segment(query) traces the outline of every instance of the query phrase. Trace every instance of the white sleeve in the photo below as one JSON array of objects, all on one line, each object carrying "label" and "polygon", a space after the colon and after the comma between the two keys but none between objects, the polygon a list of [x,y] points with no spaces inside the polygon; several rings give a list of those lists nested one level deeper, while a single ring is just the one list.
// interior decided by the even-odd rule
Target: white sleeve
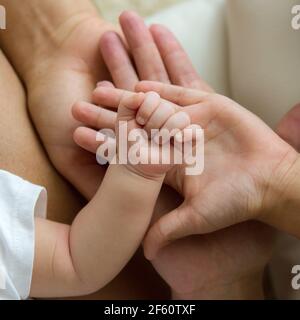
[{"label": "white sleeve", "polygon": [[190,57],[196,69],[204,80],[212,86],[217,92],[228,96],[230,92],[228,77],[228,47],[226,32],[226,19],[225,0],[191,0],[185,1],[157,13],[146,20],[148,24],[160,23],[168,27],[176,36]]},{"label": "white sleeve", "polygon": [[33,266],[35,238],[34,233],[35,228],[34,223],[34,219],[36,216],[44,218],[46,217],[47,194],[44,188],[30,183],[16,176],[5,171],[0,170],[0,299],[18,300],[28,298],[30,290]]}]

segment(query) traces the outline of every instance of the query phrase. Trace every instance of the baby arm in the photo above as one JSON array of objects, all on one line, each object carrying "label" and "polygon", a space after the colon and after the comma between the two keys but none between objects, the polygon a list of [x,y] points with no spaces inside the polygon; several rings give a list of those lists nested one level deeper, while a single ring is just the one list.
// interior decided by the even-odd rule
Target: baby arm
[{"label": "baby arm", "polygon": [[[89,204],[79,213],[72,226],[36,219],[36,247],[32,286],[31,291],[31,297],[50,297],[82,295],[98,290],[114,278],[127,263],[139,246],[148,228],[156,201],[164,179],[166,168],[159,165],[149,166],[110,165],[99,190]],[[122,106],[123,100],[118,100],[120,120],[127,121],[129,128],[135,121],[136,110],[139,106],[135,99],[144,98],[136,94],[133,100],[128,101]],[[112,102],[117,101],[112,94]],[[104,95],[107,100],[108,95]]]},{"label": "baby arm", "polygon": [[65,225],[40,219],[36,219],[36,244],[33,277],[30,297],[56,297],[84,295],[98,290],[103,287],[115,277],[128,262],[140,244],[148,227],[156,200],[162,183],[162,179],[147,179],[137,175],[124,166],[118,165],[112,165],[109,169],[99,190],[90,203],[79,213],[72,226]]}]

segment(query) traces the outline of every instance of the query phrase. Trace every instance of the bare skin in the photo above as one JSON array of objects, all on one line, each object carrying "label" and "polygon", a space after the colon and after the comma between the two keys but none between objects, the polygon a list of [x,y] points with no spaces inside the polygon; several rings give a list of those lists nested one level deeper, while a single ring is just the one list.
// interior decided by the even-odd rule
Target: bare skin
[{"label": "bare skin", "polygon": [[[7,55],[24,82],[29,93],[29,110],[49,156],[55,166],[86,198],[90,199],[99,185],[104,173],[95,163],[95,157],[83,151],[74,144],[72,137],[73,129],[79,124],[72,120],[70,109],[73,102],[77,99],[89,97],[96,82],[108,76],[101,61],[98,47],[101,34],[112,27],[100,20],[93,8],[84,1],[78,1],[76,7],[73,1],[68,0],[54,6],[52,1],[27,1],[20,11],[17,1],[7,1],[3,4],[8,8],[9,22],[17,19],[18,23],[11,23],[11,27],[5,33],[1,33],[0,42]],[[143,255],[140,251],[120,275],[106,288],[99,293],[88,298],[103,299],[115,298],[120,299],[158,298],[169,296],[169,290],[154,271],[150,263],[143,259]],[[174,204],[174,192],[165,187],[160,198],[166,200],[158,202],[158,211],[168,211]],[[73,219],[64,219],[64,214],[54,209],[57,221],[68,222]],[[43,13],[43,6],[48,7],[45,11],[55,15],[45,19],[39,19]],[[34,17],[23,13],[27,10],[32,11],[35,7]],[[31,28],[31,23],[33,19],[37,22],[37,28]],[[38,27],[38,23],[46,23],[42,30]],[[161,80],[159,70],[157,76],[150,79]],[[62,85],[66,90],[61,96],[60,91]],[[37,177],[44,177],[36,169]],[[18,37],[18,48],[13,44]],[[142,55],[138,55],[135,59],[143,59]],[[30,37],[23,37],[25,31]],[[43,117],[39,111],[43,107]],[[17,165],[14,172],[19,173]],[[32,43],[24,41],[30,38]],[[32,59],[26,59],[29,53]],[[29,64],[20,64],[24,60]],[[51,198],[53,193],[48,190]],[[49,213],[50,218],[54,214]],[[7,162],[11,163],[10,157]],[[144,33],[145,29],[140,30]]]},{"label": "bare skin", "polygon": [[[210,298],[253,298],[263,297],[261,288],[263,268],[267,263],[271,255],[273,232],[271,228],[258,222],[247,222],[209,235],[195,236],[189,237],[184,240],[179,240],[161,250],[152,262],[155,268],[171,287],[175,298],[197,298],[201,299]],[[151,30],[169,73],[171,81],[186,87],[212,91],[197,75],[180,46],[167,30],[159,26],[153,26]],[[298,126],[297,116],[299,108],[295,107],[280,123],[278,133],[293,146],[297,147],[297,139],[300,135],[296,134]],[[88,151],[95,152],[97,145],[94,138],[94,132],[80,127],[75,134],[75,140]],[[119,48],[114,36],[109,32],[102,42],[102,51],[106,52],[107,48],[114,47],[115,51],[119,52],[118,59],[123,62],[127,60],[127,68],[133,74],[131,78],[136,79],[136,75],[130,67],[128,58],[121,55],[127,52]],[[92,120],[93,116],[101,114],[104,109],[96,108],[91,113],[85,112],[85,117],[80,116],[80,105],[76,105],[75,113],[81,121],[99,129],[102,128],[101,121],[96,122]],[[122,78],[117,77],[123,73],[117,72],[124,66],[110,55],[110,51],[105,54],[107,66],[111,66],[111,72],[115,81],[122,87]],[[104,113],[105,124],[109,127],[114,125],[111,122],[116,116],[111,113],[108,119]],[[180,79],[172,76],[171,70],[178,70],[186,76]],[[97,88],[94,94],[94,102],[97,103]],[[100,83],[99,86],[113,86],[107,83]],[[155,220],[162,216],[162,212],[156,214]],[[197,271],[190,272],[193,264]],[[210,260],[208,252],[213,255]],[[234,273],[236,278],[230,278]],[[294,129],[290,130],[292,124]],[[107,42],[112,42],[107,46]],[[173,186],[178,190],[178,186]],[[209,275],[206,270],[210,270]],[[247,287],[247,291],[242,290]],[[243,255],[243,259],[239,258]]]},{"label": "bare skin", "polygon": [[[43,105],[47,99],[44,99],[43,96],[49,97],[49,92],[53,92],[57,93],[58,91],[54,88],[49,87],[50,91],[48,90],[46,85],[41,86],[35,89],[35,84],[45,84],[49,79],[49,84],[51,79],[56,79],[54,70],[58,70],[60,66],[64,67],[63,60],[59,60],[61,61],[57,65],[50,60],[46,60],[46,63],[39,64],[37,59],[35,62],[37,66],[35,70],[43,70],[40,76],[38,73],[34,73],[39,77],[30,76],[30,74],[26,75],[25,70],[22,70],[22,66],[18,65],[18,61],[25,61],[21,57],[13,58],[14,54],[14,49],[8,49],[8,45],[6,42],[6,51],[9,55],[11,61],[14,61],[14,64],[19,73],[21,74],[23,79],[27,78],[26,83],[31,89],[32,95],[39,98],[32,98],[32,101],[37,101],[30,105]],[[141,293],[146,291],[138,284],[142,284],[145,279],[143,271],[140,272],[141,276],[138,279],[138,273],[136,273],[136,270],[142,270],[144,263],[141,259],[135,260],[135,267],[131,268],[129,265],[130,272],[129,272],[124,276],[121,275],[119,278],[110,285],[111,290],[108,289],[107,294],[100,295],[100,297],[129,298],[148,296],[157,297],[157,292],[162,291],[160,290],[156,289],[160,287],[157,285],[153,285],[154,288],[149,291],[148,287],[145,294]],[[81,179],[76,179],[75,173],[79,171],[82,173],[78,166],[71,166],[67,161],[64,165],[63,160],[60,156],[56,157],[55,155],[56,153],[51,151],[54,149],[47,143],[47,139],[43,139],[48,152],[55,165],[63,175],[64,173],[68,179],[75,184],[76,188],[77,187],[88,199],[96,189],[96,185],[98,182],[97,178],[94,180],[88,180],[91,181],[95,181],[85,185],[79,184]],[[170,76],[175,84],[181,84],[187,86],[195,87],[195,84],[204,82],[200,80],[200,78],[196,77],[194,72],[192,73],[187,72],[183,74],[188,75],[184,80],[180,81],[173,76]],[[48,106],[53,112],[49,112],[48,120],[53,118],[51,116],[56,114],[56,110],[65,110],[65,106],[69,103],[61,103],[59,101],[55,101],[51,100]],[[82,27],[84,25],[87,27],[80,29],[82,30],[87,29],[92,30],[98,22],[96,23],[94,22],[98,19],[86,19],[85,23],[81,22],[81,16],[75,15],[76,19],[76,26],[79,19],[79,23]],[[62,72],[61,77],[62,75],[64,80],[64,84],[68,83],[70,93],[74,93],[74,89],[73,85],[69,79],[71,79],[74,72]],[[93,81],[87,80],[82,81],[86,84],[88,83],[88,90],[86,90],[86,93],[79,96],[77,98],[84,98],[89,95],[90,90],[94,87],[96,81],[102,79],[92,76]],[[67,137],[71,137],[70,131],[71,132],[74,125],[73,123],[69,128],[70,119],[69,117],[70,111],[61,114],[65,115],[69,115],[67,117],[68,121],[64,122],[66,126],[67,130],[63,132],[62,136],[63,138],[67,132]],[[39,119],[36,115],[35,120],[37,127],[41,129],[39,131],[45,130],[52,128],[44,125],[42,121],[44,119]],[[96,44],[98,40],[94,43],[92,52],[93,60],[99,62],[98,59],[99,57],[97,49],[98,44]],[[158,41],[159,35],[155,36],[155,38],[160,52],[164,57],[163,41]],[[172,206],[167,206],[163,204],[159,204],[160,208],[160,212],[165,212],[170,210]],[[165,192],[165,197],[169,199],[171,203],[174,202],[174,198],[172,196],[169,191]],[[168,65],[170,65],[172,60],[170,55],[168,57],[171,61],[165,62],[165,64],[169,70]],[[86,156],[87,162],[88,164],[90,159],[94,159],[93,155],[92,157]],[[40,132],[43,138],[48,135],[46,131],[45,133]],[[54,116],[53,123],[56,127],[57,120]],[[62,106],[56,109],[52,109],[53,105]],[[8,6],[15,1],[7,1],[7,6]],[[88,177],[94,177],[94,173],[92,174],[87,174]],[[84,30],[82,33],[82,37],[86,39]],[[45,76],[49,70],[49,78]],[[73,173],[65,171],[64,169],[73,171]],[[75,59],[74,62],[81,60],[82,62],[86,59],[80,60]],[[155,33],[154,29],[152,29],[153,36]],[[80,71],[82,66],[86,66],[81,64],[80,63]],[[152,79],[153,80],[161,80],[160,78]],[[73,19],[67,20],[72,22],[75,20]],[[47,52],[45,48],[44,57]],[[151,268],[148,263],[148,269],[152,269]],[[32,48],[30,46],[30,52],[32,52]],[[30,70],[30,66],[25,69]],[[136,280],[136,285],[132,285]],[[76,40],[75,32],[73,34]],[[67,156],[67,159],[73,158]],[[148,295],[151,290],[152,294]],[[77,100],[75,96],[73,100]],[[60,136],[58,140],[62,140]],[[57,115],[61,116],[60,112]],[[82,180],[87,181],[88,179],[84,179]],[[245,287],[246,292],[248,287]],[[101,24],[101,28],[104,26]],[[60,85],[58,82],[58,88]],[[52,138],[51,134],[50,136],[51,140]],[[151,280],[149,283],[153,283]],[[131,288],[128,290],[125,288]],[[65,152],[61,151],[58,153]],[[82,43],[80,41],[80,46]],[[78,79],[80,77],[75,77]],[[39,126],[39,121],[41,123]],[[63,147],[62,150],[65,150]],[[79,42],[73,41],[77,43]],[[77,63],[75,63],[76,67]],[[143,65],[142,63],[139,65]],[[81,165],[85,163],[81,163]],[[86,168],[89,166],[85,166]],[[26,51],[25,54],[26,57]]]},{"label": "bare skin", "polygon": [[45,152],[33,127],[26,108],[26,99],[24,90],[20,81],[9,63],[0,50],[0,71],[2,75],[0,79],[1,95],[1,121],[0,158],[1,168],[39,185],[45,186],[48,191],[48,205],[49,219],[67,223],[73,220],[77,210],[81,207],[84,202],[78,193],[70,187],[70,185],[61,178],[49,161]]},{"label": "bare skin", "polygon": [[[95,29],[94,40],[87,49],[88,55],[100,69],[94,77],[80,71],[84,68],[81,58],[74,59],[71,54],[61,59],[57,55],[52,61],[53,53],[51,48],[56,41],[51,28],[45,28],[44,32],[51,31],[52,44],[42,44],[38,41],[47,39],[46,33],[41,37],[37,34],[32,36],[34,43],[27,46],[22,35],[25,28],[29,33],[39,30],[36,28],[26,27],[26,23],[11,23],[16,29],[11,28],[1,34],[0,42],[11,62],[18,71],[28,90],[30,89],[30,105],[35,107],[39,114],[40,106],[44,111],[49,111],[49,115],[41,118],[41,123],[38,127],[44,132],[38,132],[45,138],[49,136],[44,130],[50,129],[50,138],[57,138],[51,124],[60,124],[58,132],[64,137],[69,137],[71,148],[81,151],[74,143],[72,139],[72,129],[76,122],[72,120],[70,109],[75,98],[74,93],[77,87],[82,85],[82,90],[78,93],[80,97],[89,96],[96,82],[101,79],[100,74],[107,75],[101,68],[100,56],[98,47],[101,33],[112,26],[104,24],[94,12],[90,13],[90,5],[87,14],[81,14],[86,8],[78,7],[80,13],[72,11],[67,18],[56,14],[62,21],[50,20],[60,25],[65,18],[67,23],[63,25],[57,35],[60,41],[76,25],[81,32],[75,37],[76,31],[70,37],[77,46],[82,47],[81,41],[77,42],[78,37],[87,39],[86,34]],[[48,212],[50,219],[61,222],[70,223],[78,210],[85,202],[55,170],[44,152],[43,147],[33,128],[26,109],[24,91],[19,80],[7,81],[3,71],[1,79],[5,82],[2,88],[7,88],[1,101],[9,101],[3,108],[11,105],[16,97],[14,108],[21,111],[11,113],[3,112],[9,118],[3,122],[9,126],[2,136],[3,145],[1,154],[2,168],[9,170],[35,183],[39,183],[47,187],[50,200]],[[161,298],[169,296],[169,290],[153,269],[150,263],[146,262],[140,250],[120,275],[99,293],[87,298],[96,299],[132,299]],[[56,148],[50,143],[48,154],[50,150],[50,158],[56,158],[55,166],[69,178],[68,171],[70,167],[78,176],[77,181],[83,180],[80,177],[88,166],[86,161],[91,158],[94,164],[94,156],[81,152],[82,157],[77,158],[73,152],[69,155],[69,147],[64,148]],[[92,172],[91,176],[95,178],[91,193],[89,178],[83,179],[87,184],[78,188],[83,194],[91,197],[101,181],[101,169],[95,166],[98,173]],[[19,7],[18,1],[7,1],[4,5],[8,8],[9,20],[20,19],[20,12],[12,6]],[[67,91],[71,100],[67,101],[57,94],[61,86],[59,79],[70,79],[70,87]],[[5,140],[12,128],[18,128],[15,135],[19,140],[15,145],[11,145],[11,136],[8,144]],[[26,10],[26,6],[31,4],[37,8],[41,5],[48,5],[52,6],[53,2],[46,1],[35,3],[28,1],[22,10]],[[16,49],[10,39],[19,37],[21,45]],[[35,44],[46,50],[42,52],[31,49]],[[12,68],[8,66],[10,78],[17,79],[16,75],[12,72]],[[73,164],[65,163],[64,169],[60,164],[66,157]],[[74,1],[64,1],[66,5],[74,8]],[[27,66],[21,65],[19,61],[27,61],[33,65]],[[80,159],[80,167],[73,163],[73,158]],[[71,64],[64,66],[64,62],[69,56]],[[23,55],[27,56],[29,51],[32,59],[23,59]],[[45,103],[51,95],[52,99],[47,106]],[[56,3],[55,5],[59,12],[64,12]],[[10,31],[14,33],[14,37],[10,37]],[[65,140],[58,137],[59,143]],[[18,158],[23,161],[11,161]],[[23,138],[27,137],[25,145]],[[55,71],[61,70],[60,75]],[[75,54],[79,53],[75,47]],[[58,85],[53,88],[52,83]],[[27,17],[22,14],[22,19]],[[29,145],[33,145],[31,151]],[[58,209],[60,205],[64,209]],[[87,2],[83,1],[85,7]],[[18,49],[22,46],[22,51]],[[36,148],[37,152],[32,149]]]},{"label": "bare skin", "polygon": [[276,130],[281,137],[290,144],[299,152],[300,150],[300,104],[298,104],[292,108],[283,118],[278,125]]},{"label": "bare skin", "polygon": [[[25,93],[21,83],[11,67],[2,53],[0,54],[1,89],[1,98],[2,124],[0,128],[2,132],[0,141],[1,151],[0,155],[1,169],[11,172],[27,180],[40,185],[45,186],[48,192],[48,219],[63,223],[70,224],[73,220],[76,214],[84,204],[85,200],[59,175],[50,162],[37,136],[33,127],[26,108],[25,97]],[[130,262],[120,275],[107,286],[98,293],[83,298],[86,299],[126,299],[153,298],[158,297],[157,288],[160,288],[163,297],[168,297],[168,291],[165,285],[160,286],[158,277],[153,271],[150,263],[146,263],[141,252]],[[152,286],[139,285],[142,281],[145,273],[148,273],[152,283],[157,283]]]},{"label": "bare skin", "polygon": [[[256,184],[260,189],[259,177],[253,176],[253,186],[247,177],[251,172],[239,171],[239,167],[251,167],[255,176],[255,165],[263,167],[263,155],[267,160],[268,166],[272,173],[272,161],[273,157],[280,163],[280,151],[285,156],[285,149],[293,149],[278,137],[279,148],[269,155],[267,150],[255,163],[255,158],[259,152],[254,148],[255,140],[263,130],[267,140],[273,136],[276,143],[276,134],[253,115],[229,100],[213,94],[156,83],[141,83],[140,87],[148,85],[168,99],[173,99],[171,103],[165,100],[158,101],[154,93],[149,91],[144,103],[136,114],[136,121],[145,128],[151,129],[167,127],[171,130],[182,126],[182,130],[192,123],[201,122],[201,126],[206,129],[207,137],[206,147],[207,163],[204,173],[200,176],[185,176],[181,166],[175,166],[176,174],[172,173],[168,180],[174,187],[178,179],[186,179],[185,188],[181,191],[186,198],[183,205],[184,209],[180,207],[159,220],[160,225],[156,223],[151,229],[144,243],[146,254],[153,250],[151,246],[156,245],[156,239],[160,240],[165,234],[165,230],[181,229],[180,219],[185,219],[187,227],[194,228],[195,232],[199,228],[197,215],[191,217],[194,200],[195,210],[203,208],[210,208],[209,217],[222,220],[222,215],[227,216],[236,212],[244,213],[247,208],[243,204],[243,199],[247,199],[249,190],[255,189]],[[257,223],[242,224],[232,230],[243,232],[243,236],[238,237],[238,233],[232,233],[228,230],[208,236],[180,240],[164,248],[163,252],[159,252],[154,256],[149,255],[160,274],[171,286],[174,297],[197,298],[204,297],[203,292],[208,289],[215,290],[225,287],[229,290],[232,298],[242,293],[238,290],[237,279],[255,284],[253,273],[261,280],[261,264],[267,262],[266,257],[267,249],[271,243],[267,241],[271,236],[267,227],[261,226]],[[132,93],[105,86],[97,89],[99,102],[111,108],[118,106],[121,99],[125,96],[139,97],[139,94]],[[236,195],[230,188],[228,180],[235,171],[243,183],[238,183],[237,191],[241,196],[241,201],[234,202]],[[230,171],[230,166],[226,165],[228,155],[231,163],[235,163],[231,158],[231,154],[239,153],[240,148],[245,148],[245,157],[240,157],[241,164]],[[237,118],[245,125],[235,129],[228,139],[245,138],[239,143],[230,143],[223,137],[222,132],[230,131]],[[213,211],[215,204],[222,200],[221,196],[224,192],[220,193],[217,188],[222,186],[229,192],[223,199],[228,200],[228,206],[222,203],[223,210]],[[148,106],[150,102],[155,105],[155,109],[150,117],[144,117],[142,121],[138,120]],[[192,99],[190,106],[182,107],[175,104],[177,97]],[[256,136],[246,128],[247,121],[259,130]],[[248,252],[256,255],[252,264],[244,262]],[[155,165],[146,165],[148,175],[156,169]],[[223,112],[218,113],[220,119],[215,116],[215,109],[224,106]],[[218,179],[219,170],[223,175],[216,185],[209,179]],[[211,138],[215,136],[216,132],[221,132],[219,143]],[[209,196],[201,193],[202,183],[206,185],[205,189]],[[137,165],[135,171],[144,171],[144,165]],[[251,244],[251,232],[256,232],[256,239]],[[81,105],[76,105],[76,114],[80,116],[87,112],[77,112]],[[175,93],[179,89],[186,92],[185,96]],[[177,210],[182,210],[182,217],[176,218]],[[194,99],[197,95],[201,101],[198,105]],[[243,259],[236,253],[243,250]],[[199,218],[199,225],[207,220]],[[257,200],[254,192],[252,202]],[[238,222],[244,221],[242,215]],[[248,299],[252,296],[248,290]],[[264,233],[259,237],[259,230]],[[255,248],[260,246],[262,252]],[[230,148],[238,148],[233,152]],[[248,249],[242,250],[246,244]],[[213,199],[216,194],[218,201]],[[227,253],[231,259],[226,259]],[[204,201],[198,205],[197,201]],[[211,226],[204,224],[204,228]],[[202,233],[211,233],[207,230]],[[249,274],[244,274],[247,269]],[[94,106],[95,112],[98,106]],[[129,116],[134,110],[130,110]],[[229,150],[225,148],[229,144]]]},{"label": "bare skin", "polygon": [[[156,269],[173,290],[173,297],[201,298],[202,299],[215,297],[220,299],[231,298],[263,298],[262,279],[263,270],[271,255],[273,233],[271,229],[259,223],[245,223],[222,232],[205,236],[197,236],[184,240],[179,241],[163,250],[152,263]],[[170,76],[170,81],[187,87],[203,89],[212,92],[212,90],[197,74],[184,51],[171,33],[161,26],[154,26],[150,29]],[[99,107],[89,108],[90,114],[86,108],[86,103],[77,103],[74,107],[73,114],[84,123],[96,129],[100,129],[104,127],[115,127],[113,122],[116,117],[113,113],[106,114],[103,108]],[[117,78],[120,73],[115,71],[123,67],[126,60],[121,54],[127,54],[113,34],[109,32],[101,42],[102,52],[113,46],[115,52],[118,52],[118,59],[109,54],[105,54],[107,66],[115,66],[110,70],[113,79],[122,85],[122,78]],[[95,142],[95,131],[85,128],[78,128],[74,136],[76,142],[90,152],[95,152],[98,146]],[[166,207],[155,215],[154,221],[169,211]],[[138,77],[133,68],[126,64],[134,79]],[[183,77],[175,76],[169,72],[176,69]],[[98,92],[97,88],[93,95],[94,103],[97,104]],[[98,86],[113,86],[106,82]],[[227,277],[232,274],[237,276],[233,279]],[[182,275],[192,275],[188,279]],[[147,40],[143,46],[147,48]],[[242,246],[235,247],[238,242]],[[173,208],[181,203],[177,202]],[[210,253],[214,253],[210,260]],[[210,270],[209,277],[206,270]],[[182,277],[178,273],[183,276],[184,281],[181,281]],[[106,46],[109,41],[111,46]],[[118,60],[124,62],[118,64]],[[81,108],[86,111],[80,112]],[[203,261],[206,263],[195,263]],[[241,264],[236,263],[238,260]],[[95,121],[97,117],[99,121]],[[243,259],[239,258],[243,255]]]}]

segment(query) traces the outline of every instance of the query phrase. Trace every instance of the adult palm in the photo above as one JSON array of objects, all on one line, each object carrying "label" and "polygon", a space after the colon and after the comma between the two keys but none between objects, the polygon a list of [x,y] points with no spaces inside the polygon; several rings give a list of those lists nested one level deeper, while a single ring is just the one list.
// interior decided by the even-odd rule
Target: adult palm
[{"label": "adult palm", "polygon": [[101,60],[99,52],[99,41],[104,32],[114,27],[103,22],[97,17],[89,17],[78,23],[71,30],[61,30],[59,35],[61,42],[56,48],[47,53],[40,62],[35,65],[28,78],[27,85],[30,112],[35,125],[51,160],[60,173],[64,176],[87,198],[92,198],[106,171],[95,163],[95,157],[77,146],[73,141],[73,131],[78,125],[71,114],[72,104],[79,99],[91,100],[91,94],[96,82],[109,76],[104,64]]},{"label": "adult palm", "polygon": [[209,233],[234,224],[249,220],[259,218],[255,216],[267,205],[268,196],[267,191],[275,176],[280,182],[288,170],[294,163],[299,154],[257,117],[233,101],[223,96],[215,94],[208,94],[195,90],[189,90],[179,87],[152,82],[142,82],[137,86],[138,91],[157,91],[161,97],[186,106],[183,110],[190,114],[193,123],[200,124],[205,132],[205,170],[201,176],[187,176],[180,166],[168,179],[171,186],[176,187],[185,198],[184,204],[160,220],[150,231],[146,239],[146,249],[152,250],[169,242],[188,235]]}]

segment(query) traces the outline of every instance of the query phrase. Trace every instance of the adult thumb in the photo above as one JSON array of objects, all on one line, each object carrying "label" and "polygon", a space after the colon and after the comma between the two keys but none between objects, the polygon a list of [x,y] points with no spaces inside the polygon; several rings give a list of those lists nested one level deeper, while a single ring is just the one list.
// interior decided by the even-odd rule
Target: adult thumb
[{"label": "adult thumb", "polygon": [[153,260],[156,256],[159,250],[176,240],[190,235],[198,233],[196,227],[199,224],[194,220],[197,219],[196,213],[192,213],[190,207],[183,203],[182,205],[169,213],[163,216],[157,221],[153,225],[149,230],[144,240],[143,244],[145,257],[149,260]]}]

